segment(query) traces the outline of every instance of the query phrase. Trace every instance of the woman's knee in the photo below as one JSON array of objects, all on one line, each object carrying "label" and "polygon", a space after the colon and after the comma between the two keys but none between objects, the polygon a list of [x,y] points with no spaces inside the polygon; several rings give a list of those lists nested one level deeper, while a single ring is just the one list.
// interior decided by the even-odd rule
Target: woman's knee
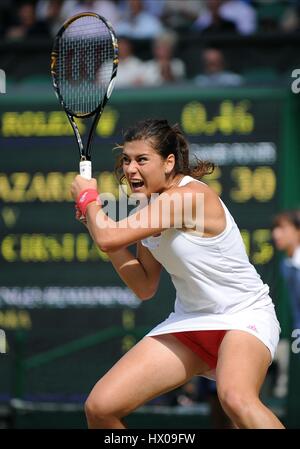
[{"label": "woman's knee", "polygon": [[97,391],[97,395],[92,392],[87,399],[84,406],[85,413],[88,421],[98,421],[105,420],[109,417],[116,416],[119,414],[117,409],[113,405],[109,399],[109,396],[106,391],[102,394],[101,390]]},{"label": "woman's knee", "polygon": [[101,397],[96,398],[92,395],[90,395],[86,401],[84,407],[85,414],[87,418],[88,421],[93,421],[105,418],[108,414],[108,408],[104,405],[106,404],[102,401]]},{"label": "woman's knee", "polygon": [[229,386],[225,387],[218,387],[218,394],[220,402],[224,410],[230,417],[235,419],[242,418],[248,414],[253,408],[256,402],[260,400],[258,398],[255,394],[247,392],[243,389],[235,386]]}]

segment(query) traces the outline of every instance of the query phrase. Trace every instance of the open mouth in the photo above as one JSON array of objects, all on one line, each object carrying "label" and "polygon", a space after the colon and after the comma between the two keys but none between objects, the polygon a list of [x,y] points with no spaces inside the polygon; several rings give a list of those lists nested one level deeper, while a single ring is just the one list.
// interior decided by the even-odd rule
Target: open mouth
[{"label": "open mouth", "polygon": [[141,188],[144,184],[145,183],[141,180],[131,180],[131,185],[132,189],[136,189]]}]

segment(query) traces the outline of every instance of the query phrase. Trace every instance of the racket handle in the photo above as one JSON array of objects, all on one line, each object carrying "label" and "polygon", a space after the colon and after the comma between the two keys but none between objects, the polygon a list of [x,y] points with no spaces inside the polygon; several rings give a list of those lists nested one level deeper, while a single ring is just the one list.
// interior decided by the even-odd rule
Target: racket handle
[{"label": "racket handle", "polygon": [[81,161],[79,165],[80,165],[80,174],[83,178],[87,179],[91,179],[92,177],[92,168],[91,161],[85,160],[86,161]]}]

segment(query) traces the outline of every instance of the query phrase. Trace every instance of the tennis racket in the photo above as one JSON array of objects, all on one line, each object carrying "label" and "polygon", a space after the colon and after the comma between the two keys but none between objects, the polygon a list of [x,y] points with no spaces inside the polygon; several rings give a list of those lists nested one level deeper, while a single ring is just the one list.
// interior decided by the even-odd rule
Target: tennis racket
[{"label": "tennis racket", "polygon": [[[80,160],[80,175],[87,179],[92,178],[91,145],[99,119],[112,92],[116,78],[118,62],[118,45],[116,36],[112,27],[105,18],[97,14],[88,12],[75,15],[66,21],[56,35],[51,56],[51,73],[55,92],[61,105],[66,113],[75,135],[79,150]],[[86,144],[84,147],[75,118],[92,120]]]}]

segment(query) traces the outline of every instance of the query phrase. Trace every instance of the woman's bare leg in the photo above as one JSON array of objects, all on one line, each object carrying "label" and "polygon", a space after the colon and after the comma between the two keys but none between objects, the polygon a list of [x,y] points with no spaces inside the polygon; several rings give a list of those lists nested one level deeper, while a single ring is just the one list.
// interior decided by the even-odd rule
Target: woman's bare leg
[{"label": "woman's bare leg", "polygon": [[228,415],[239,428],[259,429],[260,428],[266,429],[285,428],[279,420],[259,399],[259,393],[267,372],[270,360],[270,353],[267,347],[258,339],[249,333],[242,331],[232,330],[227,332],[221,344],[219,351],[218,363],[216,371],[217,386],[219,398],[223,408]]},{"label": "woman's bare leg", "polygon": [[96,384],[88,397],[85,408],[89,428],[121,429],[126,427],[121,419],[146,402],[185,383],[194,375],[206,371],[210,368],[199,357],[172,335],[162,335],[155,337],[145,337],[121,358]]}]

